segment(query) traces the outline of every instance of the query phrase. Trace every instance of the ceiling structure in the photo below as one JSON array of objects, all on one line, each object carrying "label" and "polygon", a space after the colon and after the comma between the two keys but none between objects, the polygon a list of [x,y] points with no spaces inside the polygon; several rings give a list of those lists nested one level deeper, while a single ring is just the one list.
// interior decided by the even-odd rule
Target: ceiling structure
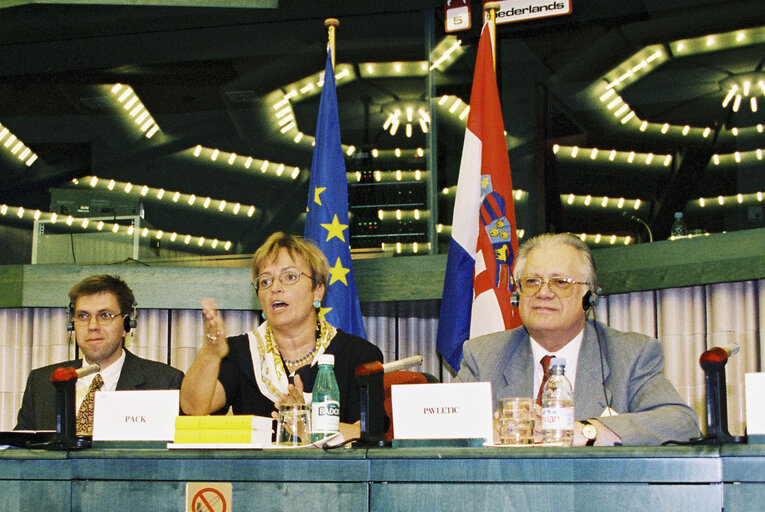
[{"label": "ceiling structure", "polygon": [[[152,235],[179,246],[187,238],[198,253],[251,252],[274,230],[302,231],[326,37],[324,18],[338,17],[336,77],[342,136],[349,173],[382,171],[381,182],[405,179],[396,191],[423,186],[439,193],[433,223],[449,226],[480,20],[480,5],[473,5],[473,29],[448,35],[443,31],[443,2],[430,0],[340,2],[335,0],[262,2],[251,8],[210,7],[244,2],[188,0],[171,7],[148,1],[142,6],[18,2],[0,10],[0,173],[1,224],[31,227],[33,215],[50,218],[52,190],[73,189],[108,198],[103,215],[117,214],[121,201],[141,201]],[[765,76],[765,7],[762,2],[703,0],[603,2],[575,2],[573,15],[498,26],[498,73],[515,187],[518,228],[529,234],[549,230],[565,230],[622,242],[646,241],[645,222],[657,238],[666,238],[673,211],[684,211],[692,227],[712,232],[763,226],[765,89],[757,85]],[[370,207],[369,222],[387,223],[391,240],[417,241],[407,222],[428,242],[423,222],[436,207],[431,195],[414,222],[394,213],[403,206]],[[407,137],[404,121],[394,136],[382,128],[392,112],[413,106],[412,134]],[[431,116],[432,154],[417,115],[420,107]],[[732,86],[740,88],[722,106]]]}]

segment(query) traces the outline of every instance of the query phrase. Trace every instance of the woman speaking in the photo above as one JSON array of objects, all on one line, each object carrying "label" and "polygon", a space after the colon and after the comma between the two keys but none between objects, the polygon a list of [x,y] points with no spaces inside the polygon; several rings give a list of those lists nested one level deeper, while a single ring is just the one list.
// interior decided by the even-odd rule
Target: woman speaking
[{"label": "woman speaking", "polygon": [[354,381],[354,370],[358,365],[383,359],[379,349],[364,339],[339,331],[318,314],[327,283],[329,267],[326,257],[315,245],[299,237],[276,232],[254,254],[252,264],[253,285],[257,293],[266,321],[249,333],[227,338],[223,318],[211,299],[202,299],[204,322],[204,342],[182,383],[180,395],[181,407],[186,414],[201,415],[226,412],[231,405],[234,414],[272,415],[278,402],[309,402],[314,380],[318,372],[317,359],[320,354],[326,353],[335,355],[335,373],[340,392],[340,410],[341,430],[345,438],[358,437],[358,426],[350,426],[360,418],[359,394]]}]

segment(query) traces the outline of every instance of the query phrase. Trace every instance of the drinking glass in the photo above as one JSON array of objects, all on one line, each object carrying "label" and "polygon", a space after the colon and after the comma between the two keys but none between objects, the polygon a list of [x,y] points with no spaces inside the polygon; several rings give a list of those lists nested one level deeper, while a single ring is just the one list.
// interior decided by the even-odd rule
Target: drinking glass
[{"label": "drinking glass", "polygon": [[534,402],[531,398],[513,397],[499,399],[500,441],[502,445],[514,446],[525,445],[532,445],[534,441],[534,429],[535,415],[533,406]]},{"label": "drinking glass", "polygon": [[276,444],[280,446],[302,446],[311,444],[310,438],[311,426],[311,406],[308,404],[290,403],[290,404],[280,404],[278,418]]}]

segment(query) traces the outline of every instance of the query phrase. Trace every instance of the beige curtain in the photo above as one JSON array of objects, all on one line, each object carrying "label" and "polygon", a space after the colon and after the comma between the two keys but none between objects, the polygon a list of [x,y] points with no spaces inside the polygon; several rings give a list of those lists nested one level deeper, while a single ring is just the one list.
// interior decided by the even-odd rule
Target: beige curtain
[{"label": "beige curtain", "polygon": [[[597,318],[618,330],[635,331],[660,338],[666,358],[665,372],[680,393],[697,412],[701,425],[705,425],[704,376],[697,359],[708,347],[738,345],[741,351],[731,358],[726,368],[728,389],[729,429],[733,435],[743,434],[745,426],[744,373],[761,371],[764,363],[760,345],[765,338],[765,280],[751,281],[622,294],[604,297],[596,309]],[[0,428],[7,430],[14,427],[28,372],[33,368],[74,358],[74,347],[69,343],[66,308],[14,308],[0,310]],[[419,370],[436,375],[443,383],[452,381],[450,370],[443,365],[436,350],[439,301],[369,303],[362,306],[367,337],[381,349],[387,362],[421,353],[425,360]],[[168,363],[184,371],[189,367],[202,341],[202,318],[199,310],[139,309],[136,328],[128,340],[128,348],[139,356]],[[257,313],[248,311],[223,311],[229,335],[243,333],[258,326],[261,320]]]}]

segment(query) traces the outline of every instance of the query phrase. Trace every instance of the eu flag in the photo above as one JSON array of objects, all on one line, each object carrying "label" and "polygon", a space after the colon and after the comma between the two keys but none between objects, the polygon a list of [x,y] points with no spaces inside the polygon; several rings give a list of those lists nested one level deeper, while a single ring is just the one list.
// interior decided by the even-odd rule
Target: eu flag
[{"label": "eu flag", "polygon": [[345,332],[366,338],[352,266],[349,242],[349,214],[346,170],[341,142],[334,74],[331,55],[328,51],[319,109],[311,171],[304,237],[313,240],[327,257],[330,267],[330,275],[322,306],[322,312],[329,323]]}]

